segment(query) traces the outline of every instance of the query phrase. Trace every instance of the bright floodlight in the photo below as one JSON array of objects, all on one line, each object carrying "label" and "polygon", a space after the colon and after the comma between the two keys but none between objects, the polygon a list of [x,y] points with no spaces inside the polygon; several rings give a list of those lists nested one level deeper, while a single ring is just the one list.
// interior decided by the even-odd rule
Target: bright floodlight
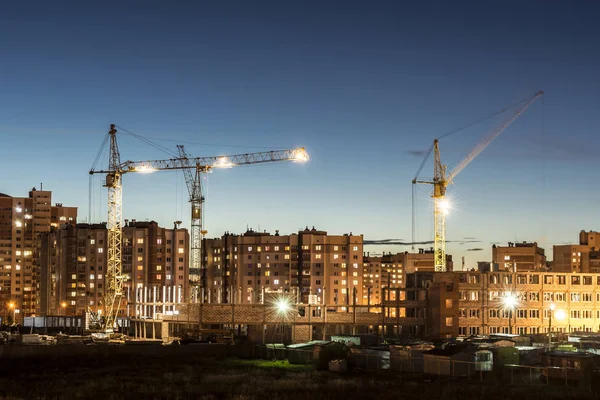
[{"label": "bright floodlight", "polygon": [[448,199],[444,198],[445,199],[441,199],[439,203],[439,208],[443,214],[447,215],[449,213],[450,209],[450,203]]},{"label": "bright floodlight", "polygon": [[305,149],[303,148],[299,148],[294,150],[293,159],[294,161],[299,162],[305,162],[309,160],[309,157]]},{"label": "bright floodlight", "polygon": [[566,318],[566,314],[564,310],[557,310],[555,313],[555,319],[560,320],[564,320]]},{"label": "bright floodlight", "polygon": [[290,310],[291,306],[289,302],[285,299],[282,298],[282,299],[277,300],[276,304],[275,304],[278,313],[284,315]]},{"label": "bright floodlight", "polygon": [[221,158],[220,156],[214,164],[214,167],[221,168],[230,168],[234,165],[233,164],[229,158],[230,157],[222,156]]},{"label": "bright floodlight", "polygon": [[551,311],[554,311],[556,307],[554,303],[551,303],[549,307]]},{"label": "bright floodlight", "polygon": [[156,170],[155,168],[150,165],[140,165],[135,167],[135,172],[142,173],[146,174],[155,172]]},{"label": "bright floodlight", "polygon": [[513,309],[516,307],[517,303],[517,298],[515,294],[513,293],[509,293],[502,297],[502,302],[505,308],[509,309]]}]

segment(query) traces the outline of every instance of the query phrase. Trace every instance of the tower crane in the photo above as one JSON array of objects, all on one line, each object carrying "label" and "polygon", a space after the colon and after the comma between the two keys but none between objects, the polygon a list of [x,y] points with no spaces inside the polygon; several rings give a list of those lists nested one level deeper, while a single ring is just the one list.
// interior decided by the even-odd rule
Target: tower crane
[{"label": "tower crane", "polygon": [[[435,139],[412,182],[414,184],[428,184],[433,185],[433,191],[431,196],[434,203],[434,272],[446,272],[446,216],[449,210],[449,203],[445,196],[447,187],[452,183],[458,174],[482,152],[495,139],[505,130],[526,110],[539,98],[545,93],[543,91],[539,91],[529,98],[507,119],[502,124],[492,131],[477,145],[472,149],[462,161],[458,163],[450,173],[447,173],[447,166],[442,164],[439,149],[439,138]],[[432,181],[422,181],[417,178],[432,150],[434,153],[434,176]]]},{"label": "tower crane", "polygon": [[[191,178],[197,190],[190,190],[190,196],[192,203],[192,222],[195,218],[199,221],[196,226],[202,228],[202,209],[201,205],[204,200],[201,190],[200,174],[215,169],[283,161],[304,162],[308,161],[309,157],[305,149],[301,148],[242,154],[226,156],[217,156],[190,158],[181,145],[179,152],[183,157],[162,160],[132,161],[121,162],[116,136],[117,130],[112,123],[107,137],[110,141],[109,166],[107,170],[95,170],[94,167],[89,171],[89,175],[98,174],[106,174],[106,180],[104,186],[108,188],[108,251],[107,270],[105,276],[104,311],[105,311],[103,328],[107,331],[112,331],[116,325],[116,321],[123,296],[123,289],[125,278],[122,271],[122,177],[124,173],[149,173],[161,170],[179,170],[188,171],[195,168],[197,177]],[[196,252],[195,262],[199,263],[199,252]],[[191,173],[186,175],[186,181],[190,182]]]}]

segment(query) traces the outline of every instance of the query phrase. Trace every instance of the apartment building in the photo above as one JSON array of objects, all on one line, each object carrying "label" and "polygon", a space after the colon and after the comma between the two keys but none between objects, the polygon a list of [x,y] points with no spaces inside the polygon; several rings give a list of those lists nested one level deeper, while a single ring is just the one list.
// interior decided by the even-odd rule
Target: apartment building
[{"label": "apartment building", "polygon": [[[45,315],[81,315],[89,309],[95,312],[102,309],[102,299],[105,287],[104,282],[107,266],[107,252],[108,234],[105,224],[72,224],[61,229],[55,229],[41,236],[41,261],[42,269],[40,314]],[[139,222],[135,220],[126,220],[123,228],[122,251],[122,270],[125,277],[125,295],[120,312],[123,317],[133,310],[136,298],[134,288],[148,288],[148,292],[157,292],[157,301],[162,301],[163,287],[170,288],[168,293],[177,293],[177,296],[188,296],[189,262],[189,235],[186,229],[175,228],[171,229],[159,227],[156,222]],[[127,303],[133,306],[127,308]]]},{"label": "apartment building", "polygon": [[536,242],[531,243],[525,242],[515,243],[509,242],[507,246],[502,246],[492,245],[492,263],[499,265],[500,269],[512,269],[516,267],[516,271],[544,271],[548,268],[544,249],[538,246]]},{"label": "apartment building", "polygon": [[600,273],[600,233],[592,231],[581,231],[579,237],[579,244],[572,244],[553,246],[553,271],[558,272],[589,273]]},{"label": "apartment building", "polygon": [[[394,254],[390,253],[385,253],[381,256],[370,256],[368,253],[363,259],[363,280],[364,284],[363,293],[363,304],[381,304],[384,288],[404,288],[406,280],[407,274],[433,272],[434,270],[434,253],[432,249],[419,249],[417,253],[411,253],[407,252]],[[447,264],[449,271],[453,270],[452,255],[447,255]]]},{"label": "apartment building", "polygon": [[[569,332],[580,331],[595,332],[600,329],[600,274],[563,273],[557,272],[504,271],[488,272],[470,271],[472,272],[457,272],[459,289],[459,334],[464,335],[472,335],[502,333],[535,334],[548,332],[552,312],[552,331]],[[510,294],[516,296],[517,302],[513,309],[509,308],[503,298]],[[556,309],[551,312],[551,303]]]},{"label": "apartment building", "polygon": [[77,219],[77,207],[65,207],[61,204],[52,205],[52,192],[32,188],[27,197],[14,197],[4,194],[0,194],[0,308],[5,311],[10,308],[17,322],[22,322],[25,316],[35,315],[39,308],[40,272],[38,241],[39,235],[50,231],[51,228],[67,224],[75,224]]},{"label": "apartment building", "polygon": [[255,231],[251,229],[241,235],[226,233],[220,238],[204,239],[202,243],[203,250],[202,267],[206,291],[204,295],[205,301],[216,302],[254,303],[263,301],[265,293],[282,292],[294,293],[297,301],[318,304],[361,304],[363,297],[363,270],[362,266],[363,238],[352,234],[330,235],[326,232],[307,228],[292,235],[280,235],[278,230],[273,234]]}]

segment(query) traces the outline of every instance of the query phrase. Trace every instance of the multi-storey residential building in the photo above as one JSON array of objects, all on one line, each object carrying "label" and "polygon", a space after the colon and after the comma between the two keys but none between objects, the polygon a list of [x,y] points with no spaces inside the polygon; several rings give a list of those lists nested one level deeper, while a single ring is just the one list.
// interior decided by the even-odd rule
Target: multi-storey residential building
[{"label": "multi-storey residential building", "polygon": [[537,243],[530,243],[526,242],[516,243],[509,242],[507,246],[502,246],[492,245],[492,262],[499,265],[501,269],[513,269],[516,267],[517,271],[546,271],[546,258],[544,249],[538,246]]},{"label": "multi-storey residential building", "polygon": [[588,273],[592,272],[596,273],[600,272],[600,233],[592,231],[581,231],[579,237],[579,244],[558,245],[553,247],[553,266],[552,270],[556,272],[571,272]]},{"label": "multi-storey residential building", "polygon": [[[552,323],[553,331],[571,332],[576,331],[598,331],[600,327],[600,274],[589,274],[550,272],[509,271],[495,272],[457,272],[459,287],[459,334],[466,335],[504,333],[535,334],[548,332],[552,303],[554,308]],[[516,304],[512,310],[503,299],[510,294],[517,298]]]},{"label": "multi-storey residential building", "polygon": [[[42,292],[41,315],[81,315],[89,309],[95,312],[102,309],[102,300],[107,263],[107,236],[106,224],[79,224],[59,229],[55,229],[41,237]],[[168,229],[160,227],[156,222],[126,221],[123,228],[122,251],[122,268],[125,279],[125,296],[120,312],[122,316],[127,314],[127,305],[136,301],[134,288],[147,288],[152,293],[157,292],[156,301],[162,301],[163,287],[170,288],[169,293],[175,292],[179,296],[188,296],[189,262],[188,252],[189,235],[186,229]]]},{"label": "multi-storey residential building", "polygon": [[12,197],[5,194],[0,194],[0,307],[3,311],[10,307],[17,321],[22,322],[25,316],[35,315],[39,306],[39,265],[38,236],[43,233],[49,232],[52,226],[59,226],[65,224],[75,224],[77,217],[77,207],[63,207],[62,204],[51,206],[52,192],[32,189],[29,193],[29,197]]},{"label": "multi-storey residential building", "polygon": [[[433,250],[419,249],[418,253],[411,253],[407,252],[394,254],[390,253],[383,254],[382,256],[372,257],[367,254],[363,259],[363,273],[364,277],[363,300],[363,304],[379,304],[382,300],[382,289],[387,288],[404,288],[407,274],[418,272],[434,272],[434,255]],[[447,254],[447,265],[450,272],[453,269],[452,256]]]},{"label": "multi-storey residential building", "polygon": [[295,293],[297,301],[321,304],[361,304],[363,297],[363,272],[362,265],[363,243],[362,236],[347,234],[336,236],[312,228],[289,235],[280,235],[278,231],[273,235],[269,233],[250,230],[241,235],[224,234],[221,238],[203,240],[203,255],[202,266],[206,291],[204,295],[206,301],[215,302],[253,303],[262,301],[264,293],[277,291]]}]

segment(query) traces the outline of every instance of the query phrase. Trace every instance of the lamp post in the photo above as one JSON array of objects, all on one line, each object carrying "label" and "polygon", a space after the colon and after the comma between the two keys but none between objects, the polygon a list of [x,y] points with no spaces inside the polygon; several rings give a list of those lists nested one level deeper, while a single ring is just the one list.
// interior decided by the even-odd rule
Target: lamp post
[{"label": "lamp post", "polygon": [[502,298],[502,302],[505,309],[508,309],[509,313],[508,320],[509,330],[509,334],[512,334],[512,320],[513,312],[517,304],[517,298],[515,294],[513,293],[508,293]]},{"label": "lamp post", "polygon": [[7,305],[10,307],[8,308],[12,310],[12,323],[14,324],[16,323],[15,319],[15,315],[16,305],[14,302],[11,302]]},{"label": "lamp post", "polygon": [[555,308],[555,304],[553,303],[551,303],[549,307],[549,319],[548,338],[548,352],[552,351],[551,350],[551,345],[552,325],[552,319]]}]

